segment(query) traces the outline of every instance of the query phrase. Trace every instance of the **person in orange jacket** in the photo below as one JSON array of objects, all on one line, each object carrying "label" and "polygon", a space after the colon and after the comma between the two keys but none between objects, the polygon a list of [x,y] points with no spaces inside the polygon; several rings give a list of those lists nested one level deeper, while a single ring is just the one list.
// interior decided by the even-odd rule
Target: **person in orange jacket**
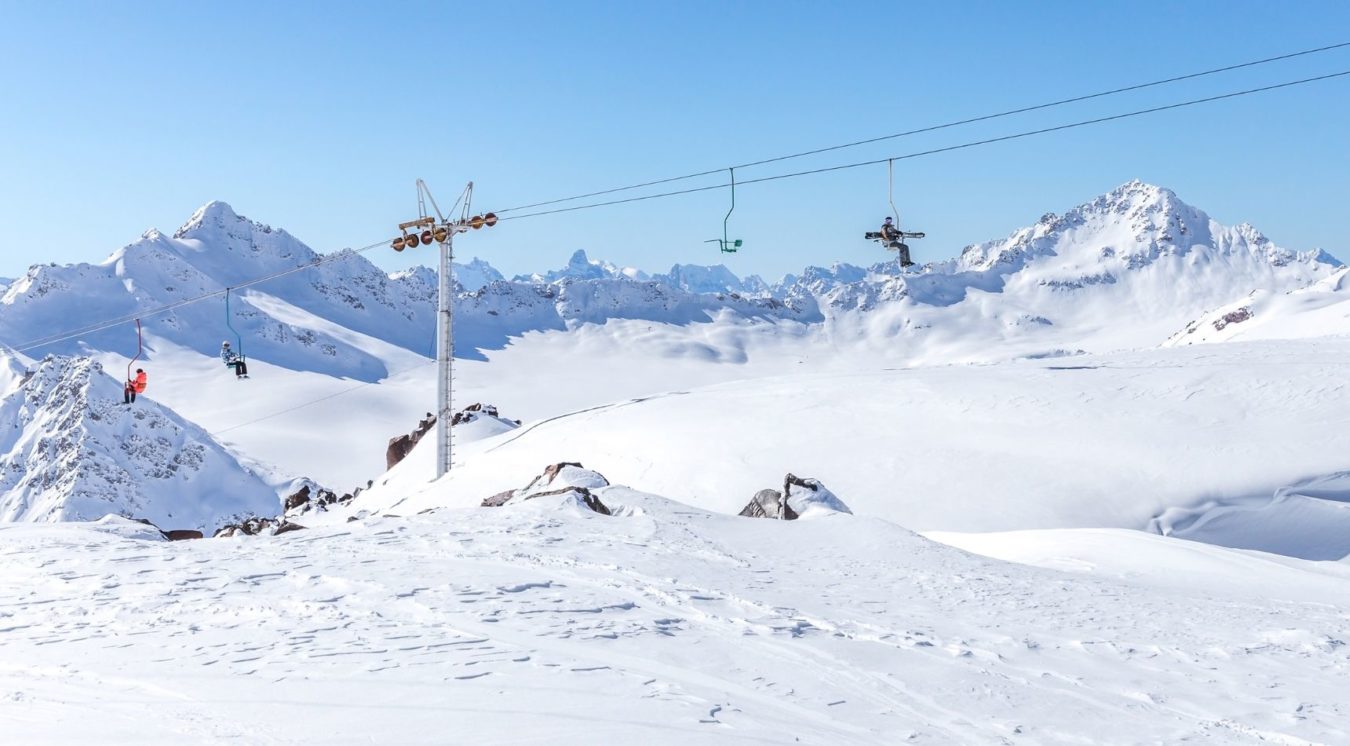
[{"label": "person in orange jacket", "polygon": [[147,385],[147,375],[143,369],[137,368],[135,380],[128,380],[124,387],[124,404],[129,404],[135,401],[137,395],[145,392]]}]

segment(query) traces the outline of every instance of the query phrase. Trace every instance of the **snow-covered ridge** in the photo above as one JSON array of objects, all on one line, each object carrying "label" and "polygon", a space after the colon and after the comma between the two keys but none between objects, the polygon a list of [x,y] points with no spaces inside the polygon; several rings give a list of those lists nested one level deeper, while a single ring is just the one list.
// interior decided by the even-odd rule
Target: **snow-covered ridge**
[{"label": "snow-covered ridge", "polygon": [[149,519],[164,528],[190,528],[208,531],[234,517],[277,512],[278,500],[274,490],[222,448],[208,433],[153,400],[153,387],[130,406],[123,403],[121,383],[105,373],[101,365],[89,359],[48,356],[0,399],[0,421],[12,424],[0,434],[0,521],[52,521],[95,520],[107,514]]},{"label": "snow-covered ridge", "polygon": [[1350,268],[1343,268],[1335,273],[1307,287],[1281,293],[1258,288],[1246,297],[1207,312],[1192,321],[1165,342],[1165,347],[1238,340],[1270,339],[1288,339],[1350,334],[1350,272]]},{"label": "snow-covered ridge", "polygon": [[[771,286],[756,276],[740,278],[723,266],[677,265],[658,275],[591,259],[578,250],[562,269],[506,279],[481,258],[456,267],[459,352],[476,358],[530,332],[559,330],[623,319],[682,325],[720,320],[821,325],[832,338],[876,345],[903,335],[902,354],[918,361],[1042,355],[1048,350],[1100,350],[1157,345],[1201,314],[1258,290],[1281,293],[1309,286],[1334,272],[1339,263],[1324,252],[1282,250],[1250,225],[1222,226],[1166,189],[1133,181],[1058,216],[1051,214],[1003,239],[968,246],[958,257],[904,273],[893,262],[808,268]],[[283,230],[246,219],[221,201],[202,206],[171,238],[152,230],[99,265],[35,266],[0,295],[0,342],[15,346],[75,327],[74,320],[117,318],[221,289],[255,277],[313,263],[321,256]],[[231,320],[253,358],[289,368],[375,382],[408,365],[404,360],[391,368],[385,344],[425,357],[434,332],[437,277],[428,267],[387,274],[359,254],[245,289],[234,295]],[[147,335],[212,356],[231,336],[222,301],[192,304],[146,320]],[[44,350],[74,354],[92,349],[131,355],[134,338],[118,328]],[[931,339],[937,333],[966,340],[965,349],[937,351]]]}]

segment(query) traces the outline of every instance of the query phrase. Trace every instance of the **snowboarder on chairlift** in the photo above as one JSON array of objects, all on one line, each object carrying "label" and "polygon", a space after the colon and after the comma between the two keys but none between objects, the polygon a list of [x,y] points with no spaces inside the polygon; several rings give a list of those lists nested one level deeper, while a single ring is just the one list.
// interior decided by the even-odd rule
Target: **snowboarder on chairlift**
[{"label": "snowboarder on chairlift", "polygon": [[909,253],[909,247],[903,243],[901,232],[893,223],[892,217],[887,216],[880,231],[883,245],[898,251],[901,267],[908,267],[913,265]]},{"label": "snowboarder on chairlift", "polygon": [[124,404],[133,404],[138,394],[144,393],[147,387],[147,375],[143,369],[138,368],[136,372],[136,376],[134,380],[128,380],[124,387]]},{"label": "snowboarder on chairlift", "polygon": [[220,355],[226,366],[234,368],[237,379],[247,378],[247,367],[245,359],[232,349],[229,341],[223,341]]}]

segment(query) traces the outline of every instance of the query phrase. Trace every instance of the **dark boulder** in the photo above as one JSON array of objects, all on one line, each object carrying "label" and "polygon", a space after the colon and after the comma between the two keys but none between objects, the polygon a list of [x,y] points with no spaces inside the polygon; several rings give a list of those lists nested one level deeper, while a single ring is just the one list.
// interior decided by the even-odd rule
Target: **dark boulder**
[{"label": "dark boulder", "polygon": [[798,516],[787,503],[782,492],[772,489],[763,489],[754,494],[750,503],[738,514],[744,517],[795,520]]},{"label": "dark boulder", "polygon": [[547,466],[540,475],[531,480],[524,488],[502,492],[482,500],[481,507],[498,507],[514,502],[521,502],[545,496],[570,495],[578,505],[604,515],[613,515],[612,511],[591,490],[609,486],[608,480],[597,472],[585,469],[579,462],[559,462]]}]

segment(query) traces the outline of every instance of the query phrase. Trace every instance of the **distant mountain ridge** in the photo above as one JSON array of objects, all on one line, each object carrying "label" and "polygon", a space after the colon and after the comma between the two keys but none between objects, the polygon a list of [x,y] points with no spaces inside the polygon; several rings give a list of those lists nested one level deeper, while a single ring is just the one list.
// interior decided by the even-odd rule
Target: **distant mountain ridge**
[{"label": "distant mountain ridge", "polygon": [[[893,262],[808,268],[771,285],[756,276],[740,278],[724,266],[677,265],[659,275],[592,259],[579,249],[561,269],[506,279],[481,258],[455,268],[458,291],[456,336],[459,354],[475,358],[523,334],[626,319],[685,325],[723,318],[823,325],[848,336],[908,334],[905,345],[921,346],[937,327],[947,335],[975,333],[985,341],[1031,339],[1080,349],[1101,334],[1102,345],[1157,345],[1186,323],[1257,289],[1280,293],[1308,286],[1330,275],[1340,263],[1325,253],[1282,250],[1250,225],[1222,226],[1166,189],[1134,181],[1059,215],[1050,214],[1002,239],[968,246],[956,257],[905,273]],[[221,201],[201,207],[171,238],[153,230],[98,264],[37,265],[0,294],[0,342],[13,346],[101,319],[124,317],[268,274],[316,262],[321,256],[286,232],[240,216]],[[253,357],[284,366],[373,381],[390,374],[382,344],[426,356],[434,339],[436,272],[426,267],[387,274],[359,254],[244,289],[232,297],[232,322]],[[212,300],[145,319],[147,334],[212,356],[231,337],[222,302]],[[96,349],[132,355],[135,338],[116,328],[50,348],[68,355]],[[885,311],[870,325],[858,319]],[[1121,333],[1126,318],[1134,331]]]}]

